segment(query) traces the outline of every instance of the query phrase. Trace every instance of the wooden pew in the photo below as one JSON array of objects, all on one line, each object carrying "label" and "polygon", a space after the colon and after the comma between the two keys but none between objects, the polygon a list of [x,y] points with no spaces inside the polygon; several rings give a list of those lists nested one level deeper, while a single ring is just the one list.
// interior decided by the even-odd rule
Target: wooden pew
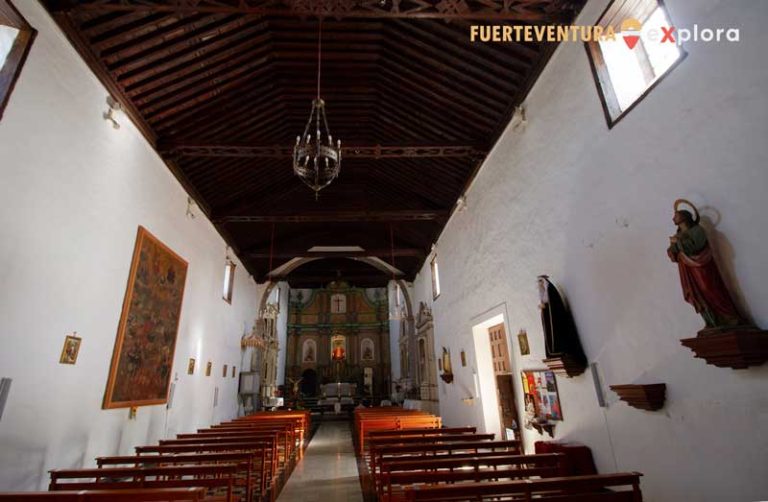
[{"label": "wooden pew", "polygon": [[257,434],[276,433],[284,449],[285,459],[287,462],[301,445],[298,434],[295,430],[293,424],[289,422],[279,422],[277,423],[263,423],[239,425],[235,427],[200,429],[196,433],[180,434],[176,435],[178,439],[188,439],[203,436],[218,436],[223,437],[228,436],[235,437],[244,436],[250,434]]},{"label": "wooden pew", "polygon": [[367,433],[373,431],[436,428],[441,427],[441,419],[432,415],[416,414],[412,413],[406,414],[386,412],[384,413],[361,413],[355,417],[355,430],[356,428],[355,440],[358,454],[362,454],[365,450],[365,440]]},{"label": "wooden pew", "polygon": [[477,473],[483,476],[485,472],[502,472],[506,470],[516,470],[509,478],[520,478],[532,476],[547,477],[563,476],[563,454],[523,455],[499,455],[493,452],[493,455],[458,458],[451,456],[444,458],[434,458],[411,460],[396,460],[385,462],[381,465],[380,481],[377,491],[379,500],[393,500],[393,488],[400,486],[400,499],[404,486],[420,483],[444,483],[470,480],[495,479],[492,475],[482,478],[474,479],[468,474]]},{"label": "wooden pew", "polygon": [[10,492],[0,493],[0,502],[11,502],[15,501],[24,502],[173,502],[201,502],[206,500],[205,495],[206,489],[199,487],[193,488],[130,489],[118,490],[90,490],[47,492]]},{"label": "wooden pew", "polygon": [[378,486],[377,471],[377,453],[383,449],[391,446],[419,444],[419,445],[449,443],[466,443],[489,442],[494,439],[495,434],[460,434],[456,435],[420,436],[415,439],[410,439],[407,437],[393,436],[382,438],[368,439],[366,443],[368,450],[368,454],[365,459],[368,463],[374,487]]},{"label": "wooden pew", "polygon": [[258,412],[242,417],[238,417],[229,423],[247,423],[277,421],[292,421],[295,423],[296,431],[299,435],[303,444],[306,445],[310,428],[311,416],[309,410],[293,410],[287,411],[264,412]]},{"label": "wooden pew", "polygon": [[285,465],[280,456],[279,447],[280,440],[277,434],[269,433],[264,433],[260,434],[253,434],[245,436],[235,437],[225,437],[201,435],[190,439],[181,439],[159,440],[160,446],[195,446],[204,447],[207,445],[212,445],[222,444],[235,445],[240,443],[267,442],[269,445],[268,461],[271,460],[270,472],[273,477],[278,475],[281,469],[285,469]]},{"label": "wooden pew", "polygon": [[263,494],[273,486],[274,464],[271,456],[272,444],[262,441],[252,441],[254,442],[182,445],[157,445],[139,446],[134,449],[138,456],[152,455],[152,459],[157,456],[169,456],[187,454],[222,453],[229,452],[243,452],[251,454],[256,466],[260,467],[255,471],[259,473],[260,492]]},{"label": "wooden pew", "polygon": [[475,434],[477,431],[476,427],[455,427],[451,428],[441,428],[437,429],[433,428],[419,428],[403,430],[370,431],[368,434],[368,439],[373,439],[389,437],[425,437],[441,435]]},{"label": "wooden pew", "polygon": [[370,482],[375,491],[380,483],[380,467],[383,462],[389,460],[407,460],[427,457],[433,459],[443,458],[447,456],[464,453],[493,452],[500,454],[515,455],[520,454],[520,442],[515,440],[503,441],[483,441],[435,442],[423,442],[375,447],[370,452]]},{"label": "wooden pew", "polygon": [[[405,488],[404,495],[406,501],[470,501],[475,502],[515,496],[527,501],[534,500],[538,502],[642,502],[642,496],[639,485],[640,472],[599,475],[550,478],[501,482],[466,483],[453,485],[419,486]],[[615,488],[625,488],[616,492]]]},{"label": "wooden pew", "polygon": [[221,453],[203,453],[172,455],[115,456],[107,457],[96,457],[97,468],[122,466],[145,467],[162,467],[174,465],[191,465],[225,463],[234,463],[239,465],[244,469],[236,474],[235,486],[244,486],[246,491],[246,500],[254,500],[254,495],[263,496],[261,473],[261,466],[257,465],[252,454],[248,452],[223,452]]},{"label": "wooden pew", "polygon": [[50,478],[49,491],[95,490],[100,489],[109,490],[199,487],[211,490],[224,489],[225,495],[220,499],[229,502],[237,500],[245,501],[245,496],[235,498],[234,493],[235,475],[241,467],[236,464],[211,464],[207,465],[156,467],[130,467],[59,470],[50,470]]}]

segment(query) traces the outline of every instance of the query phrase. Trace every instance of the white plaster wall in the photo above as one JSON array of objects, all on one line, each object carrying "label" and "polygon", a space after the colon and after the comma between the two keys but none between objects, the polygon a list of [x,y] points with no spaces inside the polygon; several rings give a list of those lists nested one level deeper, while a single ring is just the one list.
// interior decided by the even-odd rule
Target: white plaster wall
[{"label": "white plaster wall", "polygon": [[[46,489],[48,469],[92,466],[97,455],[131,454],[133,447],[233,417],[237,409],[237,378],[222,377],[222,364],[240,366],[239,338],[251,329],[261,291],[239,263],[236,272],[232,306],[221,299],[226,244],[197,208],[195,220],[185,217],[187,196],[165,165],[125,117],[118,131],[102,119],[107,93],[37,2],[27,1],[15,3],[39,33],[0,124],[0,272],[0,376],[14,379],[0,427],[0,490]],[[189,262],[173,371],[177,380],[172,409],[163,405],[139,408],[137,419],[128,421],[128,409],[101,410],[138,225],[142,225]],[[65,335],[76,330],[83,340],[76,366],[58,364]],[[185,374],[189,356],[198,360],[194,376]],[[211,377],[203,375],[208,360],[214,363]],[[215,387],[219,388],[218,406],[213,406]]]},{"label": "white plaster wall", "polygon": [[[672,232],[672,202],[686,196],[702,207],[726,278],[735,287],[738,301],[761,327],[768,328],[768,219],[768,159],[767,39],[768,3],[756,0],[666,0],[673,22],[679,26],[740,27],[743,40],[737,44],[688,44],[689,57],[613,129],[608,131],[583,45],[565,43],[558,50],[527,99],[528,125],[524,131],[507,131],[491,153],[468,195],[468,210],[454,215],[436,245],[443,293],[434,303],[436,350],[447,345],[454,355],[472,346],[472,326],[484,320],[480,314],[505,305],[515,370],[543,368],[544,353],[535,276],[545,273],[561,286],[571,305],[589,362],[597,362],[605,384],[666,382],[668,391],[666,408],[654,414],[630,408],[609,391],[608,409],[598,407],[590,372],[573,379],[557,378],[565,421],[557,425],[556,440],[583,442],[592,448],[600,472],[637,470],[645,474],[641,485],[648,501],[742,501],[768,499],[768,399],[765,392],[768,366],[737,371],[705,365],[678,341],[695,335],[704,323],[683,300],[676,268],[664,254]],[[441,408],[446,425],[481,424],[476,406],[461,404],[459,386],[471,387],[472,371],[454,364],[456,379],[451,386],[440,381]],[[432,302],[428,260],[415,284],[416,301]],[[595,23],[608,0],[591,0],[578,20],[582,24]],[[532,355],[520,356],[515,335],[520,328],[527,328]],[[525,430],[527,450],[535,440],[550,439]]]}]

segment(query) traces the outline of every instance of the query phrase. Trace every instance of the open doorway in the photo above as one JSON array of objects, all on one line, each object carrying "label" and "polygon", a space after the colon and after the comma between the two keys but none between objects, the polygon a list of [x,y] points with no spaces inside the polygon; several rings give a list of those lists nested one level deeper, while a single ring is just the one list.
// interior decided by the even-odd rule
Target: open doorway
[{"label": "open doorway", "polygon": [[488,332],[494,373],[496,385],[496,393],[498,405],[499,418],[501,429],[504,439],[519,439],[519,424],[514,389],[514,383],[507,337],[503,323],[488,327]]},{"label": "open doorway", "polygon": [[478,320],[483,320],[472,327],[476,364],[474,369],[476,394],[479,399],[478,412],[482,414],[480,418],[485,433],[496,433],[497,438],[522,440],[515,393],[515,369],[511,356],[507,334],[509,330],[505,318],[506,310],[503,305],[483,314]]}]

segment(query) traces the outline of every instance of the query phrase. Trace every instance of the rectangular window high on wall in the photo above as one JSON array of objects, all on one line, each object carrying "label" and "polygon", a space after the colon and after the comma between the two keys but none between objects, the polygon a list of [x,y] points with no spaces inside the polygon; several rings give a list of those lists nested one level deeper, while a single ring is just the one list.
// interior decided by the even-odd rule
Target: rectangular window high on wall
[{"label": "rectangular window high on wall", "polygon": [[233,293],[234,275],[236,266],[233,262],[228,260],[225,266],[223,288],[223,299],[227,302],[231,304]]},{"label": "rectangular window high on wall", "polygon": [[613,0],[596,23],[606,29],[612,27],[616,35],[614,40],[607,39],[589,42],[585,44],[608,125],[610,129],[633,108],[678,64],[685,58],[686,54],[679,44],[673,24],[661,0]]},{"label": "rectangular window high on wall", "polygon": [[27,22],[16,9],[9,0],[0,0],[0,119],[25,61],[37,32]]},{"label": "rectangular window high on wall", "polygon": [[440,294],[440,286],[439,271],[437,259],[436,255],[431,261],[432,286],[433,294],[433,300],[438,298]]}]

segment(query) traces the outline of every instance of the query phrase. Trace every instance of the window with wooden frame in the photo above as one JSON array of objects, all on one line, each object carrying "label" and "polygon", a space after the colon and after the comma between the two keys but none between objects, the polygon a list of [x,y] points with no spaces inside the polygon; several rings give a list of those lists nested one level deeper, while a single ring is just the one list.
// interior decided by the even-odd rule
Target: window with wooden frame
[{"label": "window with wooden frame", "polygon": [[235,269],[236,267],[235,263],[227,259],[225,266],[223,288],[223,298],[226,302],[231,304],[232,300]]},{"label": "window with wooden frame", "polygon": [[597,24],[605,29],[612,27],[616,35],[614,40],[606,39],[585,43],[590,62],[609,128],[613,126],[633,108],[668,74],[688,55],[677,42],[677,37],[665,6],[661,0],[613,0],[605,10]]},{"label": "window with wooden frame", "polygon": [[0,118],[1,118],[30,49],[37,32],[27,22],[10,2],[9,0],[0,0]]},{"label": "window with wooden frame", "polygon": [[440,286],[439,271],[437,259],[437,256],[434,256],[430,262],[432,281],[433,300],[437,299],[440,294]]}]

